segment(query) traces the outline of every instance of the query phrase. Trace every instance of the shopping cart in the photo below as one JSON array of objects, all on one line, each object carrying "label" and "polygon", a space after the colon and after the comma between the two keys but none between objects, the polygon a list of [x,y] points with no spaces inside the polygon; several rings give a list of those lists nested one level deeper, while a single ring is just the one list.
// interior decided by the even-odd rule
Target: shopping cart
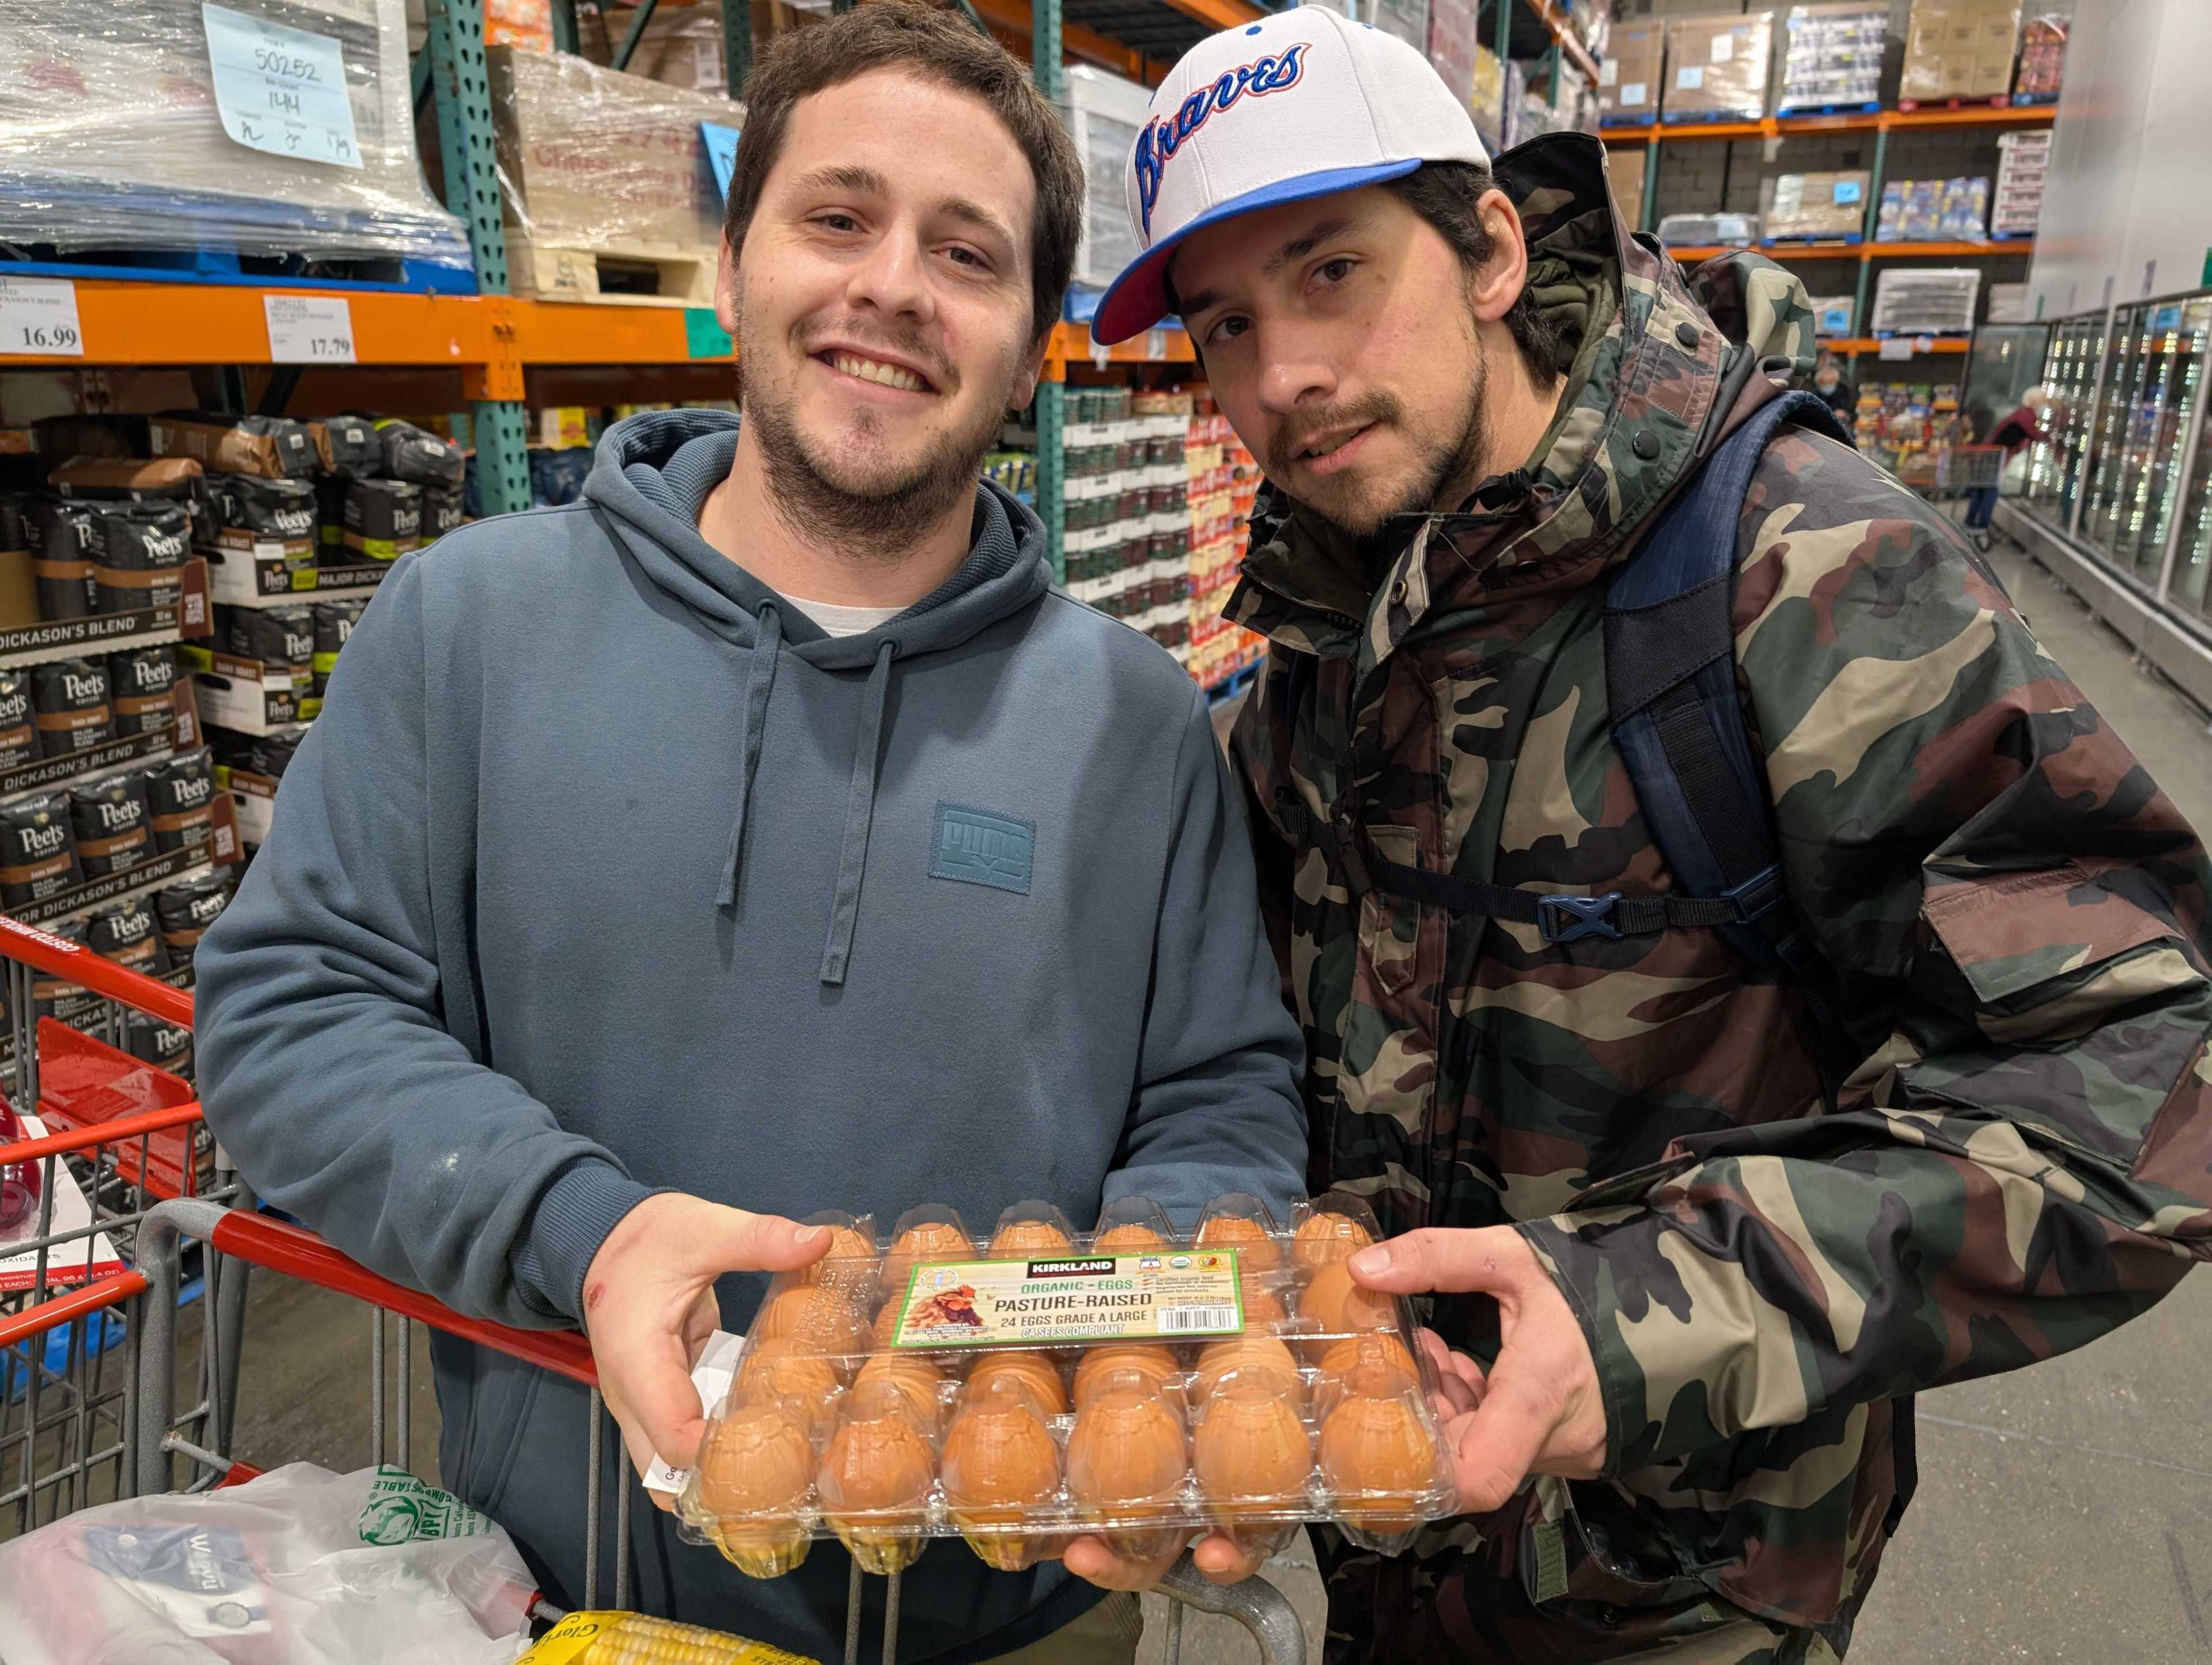
[{"label": "shopping cart", "polygon": [[2007,457],[2002,447],[1954,445],[1942,447],[1936,455],[1936,483],[1940,492],[1946,496],[1961,495],[1974,489],[1998,487]]},{"label": "shopping cart", "polygon": [[[259,1267],[360,1300],[370,1310],[372,1356],[368,1412],[373,1461],[410,1467],[413,1329],[417,1323],[559,1374],[588,1389],[590,1410],[584,1498],[584,1604],[597,1607],[601,1589],[602,1474],[608,1439],[619,1437],[602,1405],[588,1343],[574,1332],[521,1331],[465,1316],[421,1293],[374,1274],[301,1227],[203,1199],[178,1199],[148,1210],[138,1224],[137,1273],[144,1289],[137,1367],[133,1480],[139,1495],[173,1490],[179,1456],[191,1465],[184,1489],[203,1489],[251,1479],[258,1471],[181,1431],[192,1419],[173,1411],[178,1296],[185,1246],[195,1241],[228,1265]],[[1307,1654],[1302,1626],[1285,1597],[1263,1578],[1223,1588],[1203,1577],[1186,1555],[1158,1587],[1170,1597],[1165,1661],[1177,1665],[1185,1607],[1234,1619],[1255,1639],[1261,1665],[1303,1665]],[[616,1490],[611,1580],[613,1606],[627,1608],[630,1592],[629,1521],[637,1480],[625,1461]],[[864,1574],[855,1563],[848,1588],[844,1665],[860,1665]],[[881,1653],[884,1665],[896,1665],[900,1577],[886,1580]],[[226,1431],[233,1425],[237,1375],[204,1371],[220,1395],[205,1424]],[[396,1378],[386,1385],[386,1328],[396,1317]],[[536,1616],[557,1619],[561,1611],[540,1601]],[[387,1392],[397,1395],[387,1415]]]},{"label": "shopping cart", "polygon": [[[187,1082],[123,1051],[133,1013],[188,1030],[192,1000],[183,990],[100,959],[81,945],[0,917],[0,958],[5,967],[8,1022],[0,1039],[0,1070],[7,1086],[0,1123],[0,1538],[27,1531],[76,1509],[130,1493],[137,1335],[126,1310],[147,1286],[131,1261],[146,1210],[168,1198],[238,1199]],[[210,1255],[201,1255],[186,1293],[204,1298],[206,1379],[178,1426],[227,1438],[228,1430],[208,1419],[232,1399],[244,1285]]]}]

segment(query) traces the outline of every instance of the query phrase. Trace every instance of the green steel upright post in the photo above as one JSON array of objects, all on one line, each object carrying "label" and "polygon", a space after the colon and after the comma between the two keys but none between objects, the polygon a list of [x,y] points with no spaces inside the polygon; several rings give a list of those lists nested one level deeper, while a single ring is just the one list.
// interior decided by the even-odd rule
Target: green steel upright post
[{"label": "green steel upright post", "polygon": [[1646,143],[1646,162],[1638,229],[1650,232],[1656,229],[1655,216],[1658,179],[1663,142],[1654,138]]},{"label": "green steel upright post", "polygon": [[[1884,187],[1889,130],[1885,126],[1879,127],[1868,196],[1868,202],[1863,229],[1863,244],[1872,246],[1879,223],[1879,206]],[[1855,295],[1852,334],[1855,338],[1863,338],[1871,332],[1871,321],[1868,310],[1873,263],[1862,250]]]},{"label": "green steel upright post", "polygon": [[1547,96],[1549,107],[1554,110],[1558,107],[1561,77],[1560,68],[1563,54],[1560,47],[1555,40],[1544,57],[1547,78]]},{"label": "green steel upright post", "polygon": [[[497,174],[483,26],[483,0],[428,0],[428,41],[448,204],[467,223],[480,294],[502,297],[508,292],[508,271]],[[482,513],[490,514],[528,508],[531,497],[519,368],[508,362],[505,375],[490,377],[491,391],[511,391],[514,397],[476,399],[471,410]]]},{"label": "green steel upright post", "polygon": [[1510,59],[1512,34],[1511,7],[1518,0],[1492,0],[1496,8],[1495,54],[1502,63]]},{"label": "green steel upright post", "polygon": [[732,100],[740,99],[751,71],[754,46],[750,0],[725,0],[723,9],[723,36],[726,63],[726,94]]},{"label": "green steel upright post", "polygon": [[552,0],[550,10],[555,51],[574,54],[580,52],[574,0]]},{"label": "green steel upright post", "polygon": [[[1036,398],[1037,463],[1036,472],[1036,510],[1044,525],[1048,555],[1054,583],[1065,582],[1064,434],[1064,384],[1055,380],[1040,384]],[[1033,76],[1040,91],[1056,105],[1064,98],[1065,82],[1062,68],[1062,15],[1060,0],[1033,0],[1032,27]]]}]

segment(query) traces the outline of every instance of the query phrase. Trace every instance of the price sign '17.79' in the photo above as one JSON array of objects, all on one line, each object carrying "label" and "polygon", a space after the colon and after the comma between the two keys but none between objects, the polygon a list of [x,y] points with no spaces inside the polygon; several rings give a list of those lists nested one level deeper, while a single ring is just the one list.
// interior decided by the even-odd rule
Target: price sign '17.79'
[{"label": "price sign '17.79'", "polygon": [[69,280],[0,276],[0,354],[83,357],[84,349],[74,283]]},{"label": "price sign '17.79'", "polygon": [[337,39],[206,3],[202,8],[216,100],[226,133],[236,143],[270,154],[321,164],[362,169],[340,46]]},{"label": "price sign '17.79'", "polygon": [[263,297],[272,363],[354,363],[356,360],[349,302],[345,299],[267,295]]}]

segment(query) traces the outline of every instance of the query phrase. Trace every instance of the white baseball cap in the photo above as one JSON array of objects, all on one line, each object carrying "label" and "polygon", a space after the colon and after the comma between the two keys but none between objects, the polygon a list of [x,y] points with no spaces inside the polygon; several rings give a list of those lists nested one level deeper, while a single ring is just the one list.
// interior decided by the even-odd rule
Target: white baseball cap
[{"label": "white baseball cap", "polygon": [[1254,210],[1325,196],[1404,176],[1427,161],[1489,162],[1469,113],[1419,52],[1403,40],[1321,5],[1307,5],[1210,36],[1186,54],[1155,93],[1127,166],[1126,185],[1130,219],[1144,251],[1103,295],[1091,326],[1094,339],[1108,344],[1138,334],[1168,315],[1165,269],[1181,242],[1194,233]]}]

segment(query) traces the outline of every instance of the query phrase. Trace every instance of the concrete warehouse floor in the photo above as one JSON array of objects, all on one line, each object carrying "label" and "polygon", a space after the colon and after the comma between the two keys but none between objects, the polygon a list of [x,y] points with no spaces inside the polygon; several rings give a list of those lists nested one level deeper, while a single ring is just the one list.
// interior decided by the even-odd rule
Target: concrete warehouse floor
[{"label": "concrete warehouse floor", "polygon": [[[2205,1385],[2212,1381],[2212,1277],[2199,1272],[2144,1320],[2077,1353],[2005,1376],[1927,1395],[1921,1402],[1921,1487],[1862,1618],[1853,1665],[1971,1665],[2011,1660],[2143,1665],[2212,1658],[2212,1426]],[[354,1303],[257,1273],[249,1319],[237,1455],[264,1466],[301,1458],[345,1469],[368,1461],[368,1321]],[[2129,650],[2033,566],[2002,552],[1996,564],[2041,639],[2199,828],[2212,829],[2212,744],[2203,717],[2131,662]],[[1268,1571],[1301,1611],[1318,1665],[1323,1605],[1310,1547],[1302,1540]],[[1253,1645],[1231,1622],[1191,1614],[1182,1657],[1191,1665],[1230,1665],[1255,1658]],[[434,1475],[435,1413],[425,1386],[416,1397],[416,1469]],[[1145,1662],[1161,1660],[1164,1601],[1150,1597]]]}]

